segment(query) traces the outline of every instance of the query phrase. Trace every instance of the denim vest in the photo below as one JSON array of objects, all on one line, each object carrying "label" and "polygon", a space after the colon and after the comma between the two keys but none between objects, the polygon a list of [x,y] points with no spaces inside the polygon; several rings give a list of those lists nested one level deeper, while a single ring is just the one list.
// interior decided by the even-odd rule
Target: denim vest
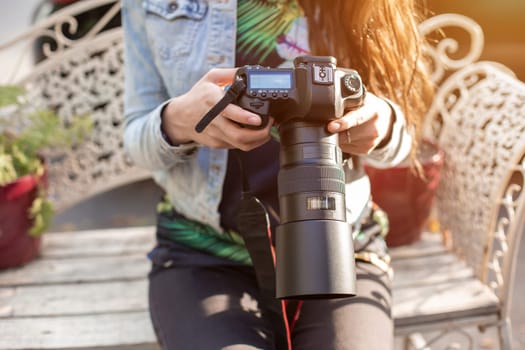
[{"label": "denim vest", "polygon": [[[171,146],[161,136],[161,111],[170,98],[187,92],[197,80],[213,67],[235,67],[237,0],[123,0],[122,14],[125,50],[125,87],[124,106],[125,110],[124,145],[134,163],[151,171],[154,179],[167,193],[175,209],[188,218],[210,225],[221,232],[220,219],[218,211],[227,164],[227,150],[204,147],[194,144]],[[366,159],[378,166],[385,166],[398,163],[408,155],[410,147],[410,137],[405,131],[403,114],[394,105],[396,119],[390,144],[380,150],[372,152]],[[368,179],[361,170],[347,168],[347,198],[349,221],[355,221],[368,200],[370,192]]]}]

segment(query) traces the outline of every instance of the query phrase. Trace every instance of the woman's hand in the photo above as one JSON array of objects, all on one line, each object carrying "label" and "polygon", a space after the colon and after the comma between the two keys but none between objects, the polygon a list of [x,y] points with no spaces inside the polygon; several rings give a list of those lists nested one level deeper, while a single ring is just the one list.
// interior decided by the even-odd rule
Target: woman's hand
[{"label": "woman's hand", "polygon": [[253,149],[267,142],[270,138],[270,128],[273,123],[272,118],[265,128],[258,130],[244,128],[237,123],[256,126],[261,124],[261,117],[234,104],[230,104],[206,127],[202,133],[197,133],[194,128],[200,120],[224,95],[223,86],[232,82],[236,68],[217,68],[209,71],[186,94],[173,98],[164,109],[162,115],[162,128],[172,142],[176,144],[187,143],[191,141],[214,148],[236,148],[246,151]]},{"label": "woman's hand", "polygon": [[363,155],[368,154],[378,146],[389,134],[393,117],[391,109],[387,102],[373,94],[368,92],[365,98],[363,106],[358,109],[347,112],[343,117],[330,122],[327,126],[328,131],[334,133],[339,132],[339,145],[344,153]]}]

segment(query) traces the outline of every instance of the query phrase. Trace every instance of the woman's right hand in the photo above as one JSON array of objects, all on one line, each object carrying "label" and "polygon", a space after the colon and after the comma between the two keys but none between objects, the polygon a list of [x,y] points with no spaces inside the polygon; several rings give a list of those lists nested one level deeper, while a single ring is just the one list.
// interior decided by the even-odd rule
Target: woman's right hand
[{"label": "woman's right hand", "polygon": [[270,138],[270,128],[274,122],[271,118],[267,125],[262,129],[243,128],[240,124],[257,126],[261,124],[261,117],[234,104],[230,104],[200,133],[195,132],[195,127],[200,120],[224,95],[223,86],[232,82],[236,71],[236,68],[214,68],[204,75],[187,93],[172,99],[164,109],[162,115],[162,129],[173,144],[183,144],[191,141],[214,148],[236,148],[246,151],[253,149],[267,142]]}]

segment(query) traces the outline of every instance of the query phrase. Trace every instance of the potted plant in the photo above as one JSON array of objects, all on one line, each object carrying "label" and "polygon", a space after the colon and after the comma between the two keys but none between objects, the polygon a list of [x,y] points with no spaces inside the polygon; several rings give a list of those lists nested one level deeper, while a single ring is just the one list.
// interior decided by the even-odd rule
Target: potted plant
[{"label": "potted plant", "polygon": [[91,120],[85,116],[74,117],[69,125],[64,125],[58,115],[50,110],[35,110],[25,98],[25,90],[16,86],[0,86],[0,269],[22,265],[37,256],[40,246],[41,234],[49,227],[53,214],[53,208],[46,196],[46,177],[45,152],[50,149],[69,146],[82,139],[91,128]]},{"label": "potted plant", "polygon": [[387,213],[389,220],[389,231],[386,237],[387,246],[393,247],[410,244],[418,241],[430,217],[435,195],[441,176],[441,172],[445,155],[438,145],[427,140],[423,140],[418,150],[417,156],[422,168],[422,174],[418,174],[411,166],[408,161],[395,167],[380,169],[365,164],[365,169],[371,181],[373,200]]}]

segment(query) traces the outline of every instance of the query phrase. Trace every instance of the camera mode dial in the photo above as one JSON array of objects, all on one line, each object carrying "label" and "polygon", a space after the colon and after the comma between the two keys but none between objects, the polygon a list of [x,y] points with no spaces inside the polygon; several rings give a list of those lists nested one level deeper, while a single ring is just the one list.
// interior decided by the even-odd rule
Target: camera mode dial
[{"label": "camera mode dial", "polygon": [[361,91],[362,87],[362,83],[360,77],[357,73],[347,73],[343,78],[343,84],[344,86],[351,95],[359,94]]}]

